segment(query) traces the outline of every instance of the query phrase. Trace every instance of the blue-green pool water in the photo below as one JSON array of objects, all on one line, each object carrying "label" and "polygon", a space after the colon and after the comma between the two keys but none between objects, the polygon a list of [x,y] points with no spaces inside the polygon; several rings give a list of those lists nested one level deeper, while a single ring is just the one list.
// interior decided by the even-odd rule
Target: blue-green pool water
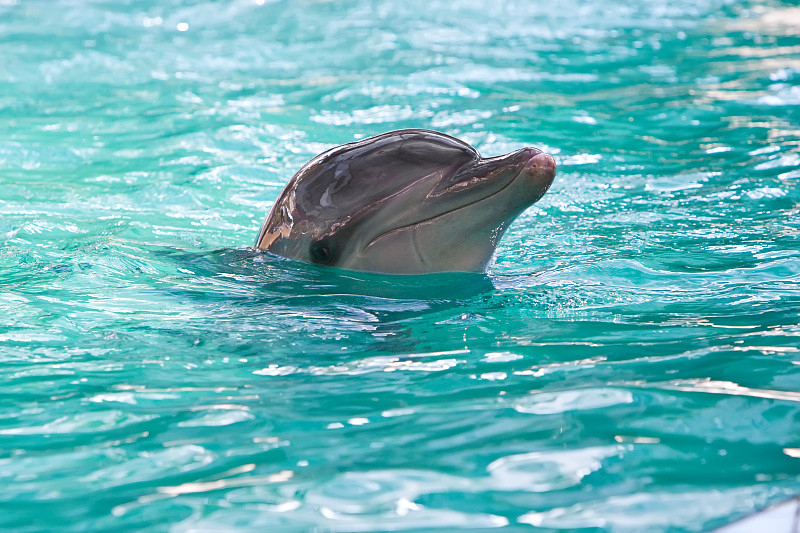
[{"label": "blue-green pool water", "polygon": [[[800,15],[790,2],[741,0],[468,2],[363,0],[341,2],[0,0],[0,527],[5,531],[341,531],[489,529],[559,531],[703,531],[800,491]],[[432,128],[463,138],[489,157],[531,144],[550,151],[560,164],[552,190],[511,226],[486,277],[459,275],[410,280],[326,270],[249,251],[268,208],[296,169],[325,148],[404,126]]]}]

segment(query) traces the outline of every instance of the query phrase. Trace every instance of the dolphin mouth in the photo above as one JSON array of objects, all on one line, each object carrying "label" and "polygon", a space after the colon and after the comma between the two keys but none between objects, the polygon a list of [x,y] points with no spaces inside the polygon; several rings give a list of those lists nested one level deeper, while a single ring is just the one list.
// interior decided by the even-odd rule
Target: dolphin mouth
[{"label": "dolphin mouth", "polygon": [[[479,175],[456,181],[443,188],[439,182],[427,198],[434,198],[451,194],[462,195],[472,188],[481,189],[493,184],[488,193],[484,191],[476,198],[471,198],[465,203],[453,207],[428,217],[386,230],[370,240],[360,248],[362,252],[386,236],[431,222],[460,210],[466,209],[500,194],[519,180],[525,180],[525,190],[529,189],[533,193],[522,199],[523,207],[517,211],[518,206],[514,206],[505,211],[504,219],[514,216],[537,201],[547,191],[555,176],[556,170],[556,163],[552,156],[535,148],[525,148],[509,154],[484,160],[485,163],[494,163],[504,160],[508,163],[497,176]],[[517,171],[503,175],[502,171],[514,166],[520,167]]]}]

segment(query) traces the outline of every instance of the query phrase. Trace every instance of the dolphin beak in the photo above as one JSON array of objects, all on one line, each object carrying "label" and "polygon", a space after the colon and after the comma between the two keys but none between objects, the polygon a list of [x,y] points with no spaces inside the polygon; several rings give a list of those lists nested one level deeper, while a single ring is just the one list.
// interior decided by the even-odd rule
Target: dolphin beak
[{"label": "dolphin beak", "polygon": [[556,163],[553,157],[546,153],[534,148],[527,148],[520,150],[520,158],[527,158],[527,161],[517,176],[517,180],[524,180],[523,182],[536,196],[534,201],[539,199],[547,190],[553,182],[556,172]]},{"label": "dolphin beak", "polygon": [[520,175],[536,180],[539,185],[544,181],[552,181],[555,176],[556,170],[556,163],[553,157],[546,153],[534,148],[527,148],[522,149],[529,154],[529,158]]}]

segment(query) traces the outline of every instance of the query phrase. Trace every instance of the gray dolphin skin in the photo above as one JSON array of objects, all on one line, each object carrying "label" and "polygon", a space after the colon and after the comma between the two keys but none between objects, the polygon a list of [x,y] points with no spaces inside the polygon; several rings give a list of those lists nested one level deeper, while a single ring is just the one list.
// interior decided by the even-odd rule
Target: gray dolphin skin
[{"label": "gray dolphin skin", "polygon": [[439,132],[417,128],[390,132],[334,148],[319,155],[303,166],[285,187],[266,218],[255,245],[259,249],[303,261],[357,271],[400,274],[417,274],[437,272],[481,272],[485,270],[503,233],[519,214],[543,196],[554,179],[557,165],[551,156],[535,148],[525,148],[498,157],[484,158],[469,144]]}]

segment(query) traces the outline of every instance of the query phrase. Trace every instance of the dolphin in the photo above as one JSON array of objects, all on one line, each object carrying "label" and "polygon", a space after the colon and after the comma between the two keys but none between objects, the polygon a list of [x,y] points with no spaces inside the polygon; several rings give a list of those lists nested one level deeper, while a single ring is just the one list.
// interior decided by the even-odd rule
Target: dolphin
[{"label": "dolphin", "polygon": [[555,177],[556,163],[551,156],[535,148],[524,148],[499,157],[484,158],[469,144],[441,132],[419,129],[406,129],[386,133],[330,149],[305,164],[286,185],[267,216],[254,246],[258,249],[307,262],[356,271],[396,274],[418,274],[438,272],[484,272],[502,235],[517,216],[544,195]]}]

